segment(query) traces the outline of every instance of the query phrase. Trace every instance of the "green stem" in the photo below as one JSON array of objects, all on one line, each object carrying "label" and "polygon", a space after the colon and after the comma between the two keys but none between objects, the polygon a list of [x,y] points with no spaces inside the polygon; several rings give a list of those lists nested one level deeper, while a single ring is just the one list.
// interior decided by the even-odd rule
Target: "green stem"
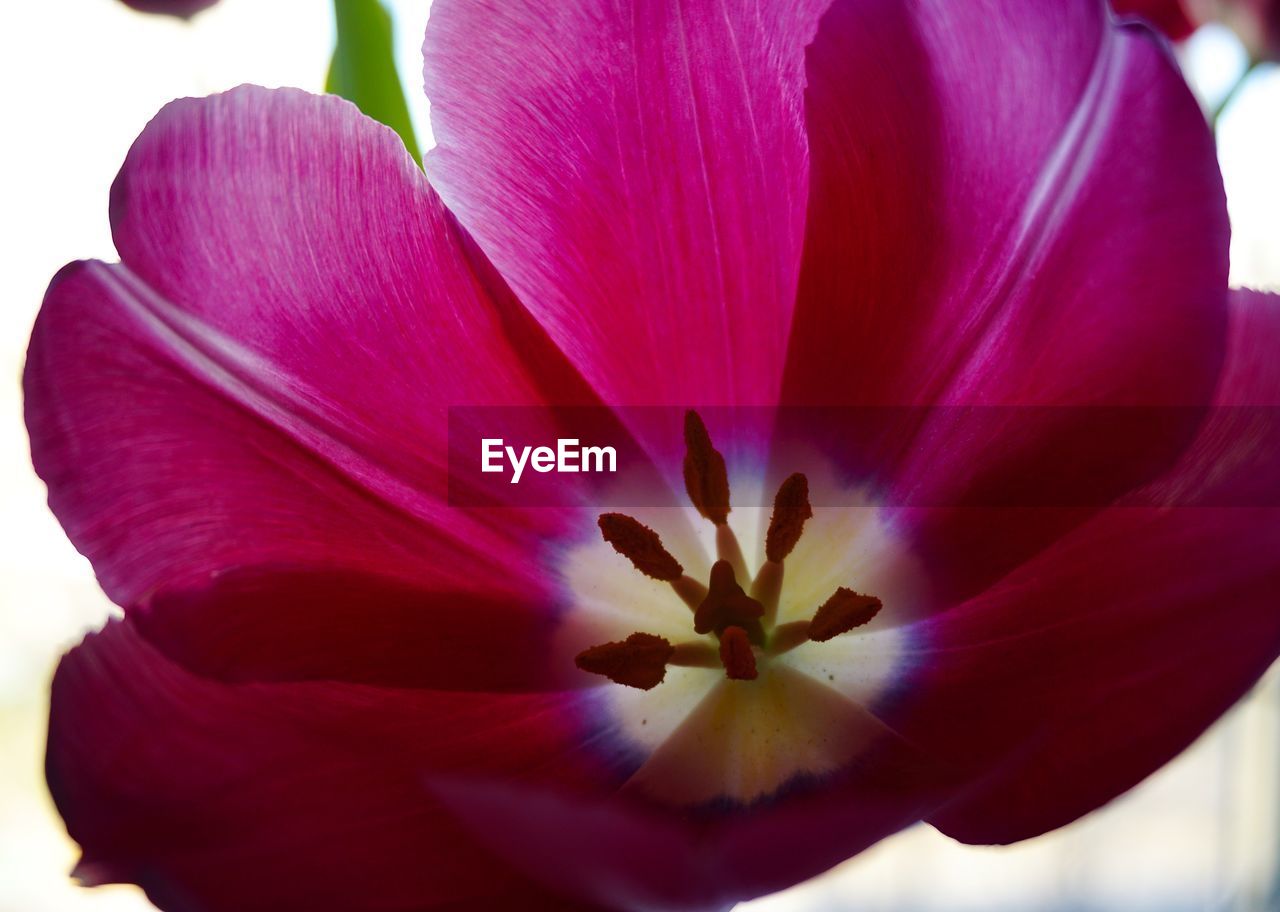
[{"label": "green stem", "polygon": [[1252,74],[1261,64],[1261,60],[1251,60],[1248,66],[1226,94],[1212,110],[1210,114],[1210,122],[1215,131],[1221,116],[1237,96],[1244,85]]},{"label": "green stem", "polygon": [[337,39],[325,87],[327,92],[341,96],[355,103],[364,114],[394,129],[400,136],[415,161],[421,163],[421,156],[411,122],[404,92],[394,61],[393,26],[391,16],[379,0],[333,0]]}]

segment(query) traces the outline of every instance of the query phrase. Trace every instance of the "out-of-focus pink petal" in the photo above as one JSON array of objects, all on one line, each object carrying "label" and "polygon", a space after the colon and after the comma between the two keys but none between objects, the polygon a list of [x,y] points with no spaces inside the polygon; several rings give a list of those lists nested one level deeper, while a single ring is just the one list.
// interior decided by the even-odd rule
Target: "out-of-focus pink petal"
[{"label": "out-of-focus pink petal", "polygon": [[139,882],[162,909],[213,912],[276,912],[282,908],[343,912],[376,904],[377,909],[575,909],[573,902],[538,889],[482,846],[433,797],[425,785],[431,775],[466,774],[558,781],[582,790],[600,782],[597,770],[582,757],[574,697],[554,694],[501,696],[398,690],[322,683],[228,686],[192,676],[153,650],[126,622],[114,622],[65,657],[54,679],[47,765],[50,788],[71,835],[84,849],[77,874],[87,882]]},{"label": "out-of-focus pink petal", "polygon": [[121,0],[126,5],[140,12],[166,14],[182,18],[190,18],[197,13],[214,5],[218,0]]},{"label": "out-of-focus pink petal", "polygon": [[[1280,0],[1240,0],[1227,17],[1234,24],[1238,24],[1246,43],[1251,52],[1262,58],[1274,61],[1280,60]],[[1236,22],[1246,15],[1252,18],[1247,25]]]},{"label": "out-of-focus pink petal", "polygon": [[[541,585],[528,544],[562,520],[554,510],[469,514],[446,507],[447,405],[538,404],[547,396],[581,402],[569,371],[545,364],[550,348],[533,323],[517,314],[488,266],[478,261],[395,135],[338,98],[245,87],[210,99],[177,101],[160,112],[136,143],[112,191],[113,229],[122,265],[74,264],[54,279],[34,330],[25,376],[27,421],[37,470],[50,487],[50,503],[77,546],[91,559],[108,594],[125,606],[168,586],[190,591],[227,569],[263,565],[334,567],[448,589],[516,593]],[[521,361],[525,351],[538,353],[537,380]]]},{"label": "out-of-focus pink petal", "polygon": [[1113,9],[1122,17],[1133,16],[1142,18],[1174,41],[1181,41],[1190,36],[1197,26],[1190,16],[1183,0],[1111,0]]},{"label": "out-of-focus pink petal", "polygon": [[426,41],[426,85],[437,144],[426,162],[432,181],[520,298],[604,399],[612,404],[772,404],[776,399],[793,305],[808,191],[808,166],[803,120],[804,52],[826,0],[792,4],[648,0],[549,5],[528,0],[486,4],[440,0],[433,5]]},{"label": "out-of-focus pink petal", "polygon": [[320,568],[259,567],[250,571],[228,572],[195,589],[160,594],[128,612],[138,631],[172,658],[197,673],[229,682],[326,680],[442,690],[507,691],[569,689],[599,683],[580,673],[556,648],[557,604],[550,588],[511,595],[452,590],[426,590],[400,581]]},{"label": "out-of-focus pink petal", "polygon": [[1166,49],[1144,27],[1114,25],[1102,3],[838,2],[829,11],[809,52],[808,122],[813,172],[806,247],[784,394],[786,402],[918,406],[1044,406],[1043,413],[988,411],[982,427],[970,414],[944,409],[920,414],[919,427],[895,440],[856,443],[872,452],[891,501],[930,504],[1019,502],[1022,491],[1064,477],[1078,489],[1063,490],[1065,501],[1087,509],[985,517],[942,511],[903,517],[949,595],[968,596],[1044,546],[1111,498],[1167,469],[1196,430],[1193,410],[1156,431],[1138,422],[1105,435],[1094,432],[1096,413],[1078,406],[1207,404],[1220,368],[1224,343],[1228,225],[1211,134]]},{"label": "out-of-focus pink petal", "polygon": [[1280,590],[1280,465],[1275,458],[1278,437],[1273,408],[1280,406],[1280,372],[1273,354],[1280,343],[1280,298],[1239,292],[1233,311],[1230,352],[1215,408],[1198,439],[1175,469],[1128,504],[1101,513],[981,596],[922,625],[919,685],[893,723],[906,737],[939,759],[986,772],[984,783],[930,819],[944,831],[967,842],[1007,842],[1023,839],[1069,822],[1123,792],[1175,756],[1247,691],[1280,652],[1280,620],[1275,593]]}]

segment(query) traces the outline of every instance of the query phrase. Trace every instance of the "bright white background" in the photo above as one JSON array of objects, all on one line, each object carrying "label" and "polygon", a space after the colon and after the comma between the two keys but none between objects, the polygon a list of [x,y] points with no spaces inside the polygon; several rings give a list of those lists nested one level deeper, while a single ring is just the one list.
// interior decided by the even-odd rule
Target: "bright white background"
[{"label": "bright white background", "polygon": [[[107,189],[129,145],[155,111],[174,96],[207,94],[244,82],[321,89],[334,33],[325,0],[226,0],[190,24],[132,13],[114,0],[7,0],[0,23],[0,356],[0,912],[135,912],[151,908],[133,887],[79,889],[66,878],[76,854],[48,800],[41,773],[47,684],[59,654],[104,618],[109,610],[86,562],[75,553],[44,506],[44,490],[29,468],[18,380],[27,336],[48,279],[68,260],[91,257],[115,260],[107,222]],[[752,912],[799,910],[1115,910],[1259,912],[1280,907],[1274,868],[1280,849],[1280,687],[1274,677],[1255,698],[1224,720],[1189,753],[1110,808],[1056,833],[1007,849],[965,849],[923,826],[896,837],[813,883],[747,906]],[[1233,282],[1280,289],[1280,73],[1273,68],[1256,72],[1221,121],[1219,137],[1234,229]],[[1210,27],[1199,32],[1184,56],[1193,80],[1210,99],[1221,95],[1245,66],[1241,50],[1228,32]],[[419,91],[419,48],[429,0],[396,0],[400,68],[408,83],[420,139],[427,145],[426,106]]]}]

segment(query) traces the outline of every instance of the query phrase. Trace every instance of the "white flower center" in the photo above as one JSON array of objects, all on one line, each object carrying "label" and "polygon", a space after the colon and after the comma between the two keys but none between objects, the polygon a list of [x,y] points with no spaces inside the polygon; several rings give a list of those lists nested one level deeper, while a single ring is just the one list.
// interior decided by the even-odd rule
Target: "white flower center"
[{"label": "white flower center", "polygon": [[[886,730],[874,714],[909,672],[909,623],[918,616],[926,595],[920,565],[875,504],[857,492],[840,488],[829,466],[804,466],[815,505],[798,541],[785,559],[775,618],[766,615],[764,643],[753,648],[758,676],[753,680],[730,680],[724,667],[668,666],[662,682],[648,689],[610,684],[599,688],[603,735],[636,769],[625,786],[669,804],[750,803],[770,796],[799,778],[819,777],[850,764]],[[701,642],[712,655],[721,647],[715,633],[695,634],[691,608],[670,583],[638,573],[629,560],[596,535],[566,553],[560,570],[573,603],[561,625],[559,655],[573,655],[594,644],[621,641],[639,631],[685,647]],[[683,566],[685,577],[705,582],[717,557],[724,558],[724,533],[692,508],[655,508],[628,513],[661,536],[662,545]],[[875,595],[884,605],[870,622],[820,643],[806,639],[782,652],[773,633],[786,625],[802,629],[834,592],[842,588]],[[738,580],[747,591],[766,562],[765,541],[772,514],[766,507],[732,508],[727,524],[740,546],[746,578]],[[763,487],[763,478],[734,478],[735,491]]]}]

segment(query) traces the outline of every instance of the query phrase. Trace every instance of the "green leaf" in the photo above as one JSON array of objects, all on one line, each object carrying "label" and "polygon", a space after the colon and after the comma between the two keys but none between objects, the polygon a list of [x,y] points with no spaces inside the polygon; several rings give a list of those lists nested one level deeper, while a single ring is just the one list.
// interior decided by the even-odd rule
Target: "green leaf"
[{"label": "green leaf", "polygon": [[395,130],[401,137],[415,161],[422,161],[412,126],[404,93],[394,62],[392,18],[380,0],[334,0],[337,40],[325,87],[327,92],[341,96],[355,103],[362,112]]}]

